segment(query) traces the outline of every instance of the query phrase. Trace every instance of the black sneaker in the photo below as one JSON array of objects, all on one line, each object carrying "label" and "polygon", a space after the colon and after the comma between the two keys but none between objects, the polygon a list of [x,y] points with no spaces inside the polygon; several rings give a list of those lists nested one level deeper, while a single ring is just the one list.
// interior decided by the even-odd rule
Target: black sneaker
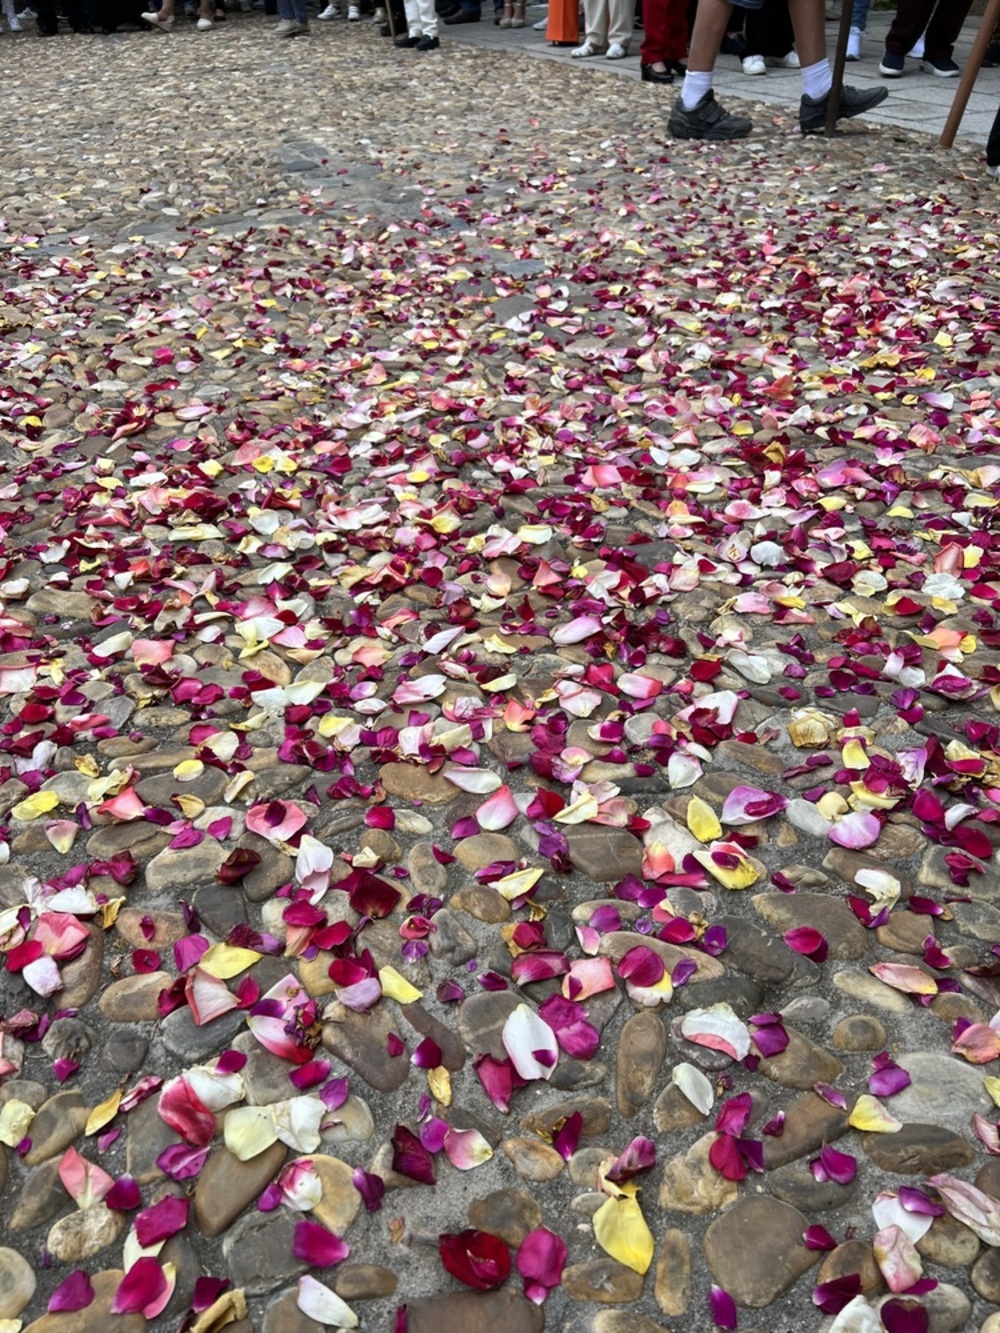
[{"label": "black sneaker", "polygon": [[684,140],[732,141],[748,137],[753,127],[749,118],[735,116],[725,111],[715,100],[713,90],[708,90],[692,110],[685,108],[681,96],[676,100],[668,122],[668,132],[674,138]]},{"label": "black sneaker", "polygon": [[901,77],[904,73],[905,59],[903,55],[885,50],[879,66],[879,71],[884,77],[891,78]]},{"label": "black sneaker", "polygon": [[931,58],[925,57],[921,60],[920,67],[921,71],[943,78],[957,78],[961,72],[957,63],[949,58]]},{"label": "black sneaker", "polygon": [[395,38],[394,42],[394,46],[401,49],[412,48],[417,46],[420,40],[420,36],[413,36],[407,35]]},{"label": "black sneaker", "polygon": [[439,37],[424,35],[416,43],[415,50],[423,52],[439,49],[440,44]]},{"label": "black sneaker", "polygon": [[[848,119],[864,114],[885,100],[889,91],[883,87],[868,89],[859,89],[845,85],[841,90],[837,119]],[[800,102],[800,126],[803,134],[823,132],[825,125],[830,93],[818,100],[803,95]]]}]

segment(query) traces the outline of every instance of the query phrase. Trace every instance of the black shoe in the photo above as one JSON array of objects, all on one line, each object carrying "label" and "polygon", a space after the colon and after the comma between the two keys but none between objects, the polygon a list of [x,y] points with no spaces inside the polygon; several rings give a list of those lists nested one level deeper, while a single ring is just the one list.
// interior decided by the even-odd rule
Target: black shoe
[{"label": "black shoe", "polygon": [[402,36],[396,38],[394,42],[395,47],[403,49],[416,47],[421,39],[419,36]]},{"label": "black shoe", "polygon": [[673,138],[685,140],[733,141],[747,137],[752,129],[752,123],[748,118],[735,116],[727,112],[715,101],[713,91],[709,90],[702,97],[694,108],[689,110],[683,106],[682,96],[676,100],[668,122],[668,131]]},{"label": "black shoe", "polygon": [[423,52],[439,49],[440,44],[439,37],[424,35],[416,42],[416,50]]},{"label": "black shoe", "polygon": [[[873,88],[864,90],[845,85],[841,90],[837,119],[849,119],[866,113],[885,100],[889,91],[884,87]],[[803,134],[818,133],[824,131],[830,94],[817,100],[804,95],[800,102],[800,126]]]},{"label": "black shoe", "polygon": [[453,25],[469,23],[477,23],[481,21],[481,13],[479,9],[472,11],[461,9],[455,14],[443,18],[443,22],[448,25]]},{"label": "black shoe", "polygon": [[38,32],[41,37],[50,37],[58,35],[58,31],[57,27],[43,27],[39,24]]},{"label": "black shoe", "polygon": [[983,68],[994,68],[1000,66],[1000,44],[996,43],[991,43],[988,47],[984,57],[983,64]]},{"label": "black shoe", "polygon": [[658,84],[672,84],[674,80],[673,74],[669,69],[661,71],[656,70],[650,65],[641,64],[641,80],[647,82]]},{"label": "black shoe", "polygon": [[381,24],[379,30],[379,35],[384,38],[389,37],[393,34],[389,24],[387,22]]},{"label": "black shoe", "polygon": [[436,12],[439,18],[448,18],[460,12],[462,6],[458,3],[444,3],[436,7]]},{"label": "black shoe", "polygon": [[687,72],[687,67],[681,60],[665,60],[664,63],[669,71],[675,75],[683,78]]}]

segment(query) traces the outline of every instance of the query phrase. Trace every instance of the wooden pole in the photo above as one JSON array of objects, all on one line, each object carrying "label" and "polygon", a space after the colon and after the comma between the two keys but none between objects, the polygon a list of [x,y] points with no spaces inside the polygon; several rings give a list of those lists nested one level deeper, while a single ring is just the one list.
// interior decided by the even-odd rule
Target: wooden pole
[{"label": "wooden pole", "polygon": [[[842,0],[842,7],[837,39],[831,92],[829,97],[825,128],[825,133],[828,137],[835,133],[846,61],[846,54],[852,18],[852,0]],[[995,0],[996,5],[1000,6],[1000,0]]]},{"label": "wooden pole", "polygon": [[995,27],[1000,15],[1000,0],[989,0],[967,63],[960,80],[953,103],[939,142],[940,146],[947,149],[952,148],[980,70]]}]

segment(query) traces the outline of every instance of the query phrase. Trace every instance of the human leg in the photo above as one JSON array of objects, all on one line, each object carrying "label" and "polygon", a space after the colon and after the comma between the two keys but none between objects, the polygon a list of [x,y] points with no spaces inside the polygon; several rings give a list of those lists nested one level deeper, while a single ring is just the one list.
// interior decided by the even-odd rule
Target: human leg
[{"label": "human leg", "polygon": [[986,157],[988,167],[995,172],[1000,168],[1000,109],[998,109],[988,140]]},{"label": "human leg", "polygon": [[924,50],[925,60],[951,60],[955,43],[971,7],[971,0],[939,0],[935,7],[926,30]]},{"label": "human leg", "polygon": [[633,36],[636,4],[634,0],[607,0],[608,28],[608,58],[616,57],[619,51],[627,53]]},{"label": "human leg", "polygon": [[[898,57],[904,57],[914,46],[927,27],[935,4],[935,0],[897,0],[896,12],[886,39],[886,52]],[[948,0],[949,8],[952,0]]]}]

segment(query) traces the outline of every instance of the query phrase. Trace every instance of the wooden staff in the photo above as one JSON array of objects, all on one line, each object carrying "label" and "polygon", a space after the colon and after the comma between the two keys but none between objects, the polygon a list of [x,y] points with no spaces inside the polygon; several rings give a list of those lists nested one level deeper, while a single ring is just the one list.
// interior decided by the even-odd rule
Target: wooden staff
[{"label": "wooden staff", "polygon": [[[834,64],[832,88],[829,96],[825,127],[825,134],[830,137],[835,133],[846,61],[846,54],[852,19],[852,0],[842,0],[842,6]],[[1000,7],[1000,0],[990,1]]]},{"label": "wooden staff", "polygon": [[989,0],[965,68],[962,74],[951,109],[939,142],[941,147],[948,149],[952,148],[972,91],[983,63],[988,46],[1000,15],[1000,0]]}]

